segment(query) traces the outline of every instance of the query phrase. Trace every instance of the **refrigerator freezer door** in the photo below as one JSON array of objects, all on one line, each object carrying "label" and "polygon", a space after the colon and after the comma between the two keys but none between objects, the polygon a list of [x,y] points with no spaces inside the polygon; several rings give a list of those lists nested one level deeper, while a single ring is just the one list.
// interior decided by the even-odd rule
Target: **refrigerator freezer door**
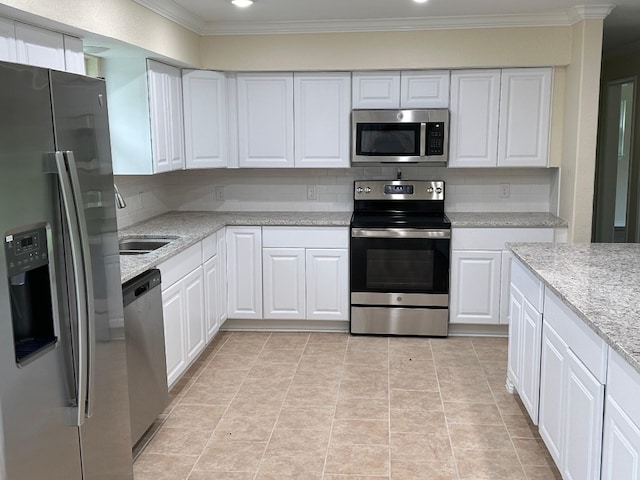
[{"label": "refrigerator freezer door", "polygon": [[[7,478],[13,480],[30,480],[40,478],[55,480],[81,480],[82,476],[78,428],[69,424],[69,407],[75,398],[75,382],[71,350],[71,330],[65,262],[57,175],[46,160],[55,149],[53,131],[48,71],[20,65],[0,63],[0,214],[0,232],[5,245],[8,239],[5,233],[25,226],[45,224],[51,277],[52,308],[55,312],[55,328],[57,339],[55,346],[30,362],[20,366],[16,362],[9,291],[10,285],[5,247],[0,248],[0,366],[1,446]],[[38,302],[37,292],[33,291],[31,302]]]},{"label": "refrigerator freezer door", "polygon": [[86,237],[83,248],[88,248],[90,253],[89,284],[85,290],[94,292],[88,328],[89,336],[86,407],[88,415],[80,429],[83,466],[86,480],[122,480],[133,479],[128,398],[126,352],[118,244],[105,85],[103,81],[51,70],[54,126],[56,134],[56,150],[73,152],[68,155],[72,183],[76,194],[80,222],[85,222]]}]

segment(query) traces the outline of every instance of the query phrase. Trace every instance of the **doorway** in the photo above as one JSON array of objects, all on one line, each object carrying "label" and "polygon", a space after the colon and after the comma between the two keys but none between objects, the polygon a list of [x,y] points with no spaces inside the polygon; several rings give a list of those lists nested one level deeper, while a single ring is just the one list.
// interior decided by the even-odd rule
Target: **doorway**
[{"label": "doorway", "polygon": [[633,187],[638,183],[632,180],[638,170],[633,157],[633,136],[635,113],[636,78],[628,78],[607,83],[600,120],[597,161],[592,241],[618,243],[638,241],[637,236],[638,198]]}]

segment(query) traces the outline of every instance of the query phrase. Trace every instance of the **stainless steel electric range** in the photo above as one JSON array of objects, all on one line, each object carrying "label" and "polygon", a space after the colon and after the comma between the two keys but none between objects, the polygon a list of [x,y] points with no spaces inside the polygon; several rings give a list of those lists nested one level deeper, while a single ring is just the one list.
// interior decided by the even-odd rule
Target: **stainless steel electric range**
[{"label": "stainless steel electric range", "polygon": [[351,222],[350,260],[351,308],[350,330],[352,334],[406,335],[424,336],[448,336],[449,278],[451,223],[444,213],[445,186],[443,181],[411,181],[407,180],[377,181],[355,181],[354,186],[354,211]]}]

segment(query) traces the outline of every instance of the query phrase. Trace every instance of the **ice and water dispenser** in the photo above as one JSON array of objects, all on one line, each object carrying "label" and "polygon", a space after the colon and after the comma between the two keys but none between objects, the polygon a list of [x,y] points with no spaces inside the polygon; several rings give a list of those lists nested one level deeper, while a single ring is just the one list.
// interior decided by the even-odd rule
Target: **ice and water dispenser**
[{"label": "ice and water dispenser", "polygon": [[54,296],[47,239],[46,225],[42,224],[5,232],[5,255],[7,269],[16,364],[22,366],[52,348],[57,341],[53,300]]}]

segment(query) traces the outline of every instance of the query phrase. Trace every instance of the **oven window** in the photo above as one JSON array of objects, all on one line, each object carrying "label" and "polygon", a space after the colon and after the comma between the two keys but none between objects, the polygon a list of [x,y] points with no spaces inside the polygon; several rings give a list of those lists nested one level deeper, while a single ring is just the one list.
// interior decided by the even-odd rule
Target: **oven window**
[{"label": "oven window", "polygon": [[392,292],[403,292],[412,290],[429,291],[433,290],[433,268],[434,264],[433,251],[398,250],[378,249],[368,249],[367,254],[366,285],[368,289],[376,290],[381,289],[386,289]]},{"label": "oven window", "polygon": [[377,123],[371,124],[359,123],[357,126],[357,140],[356,151],[357,155],[384,156],[419,156],[420,152],[420,123]]}]

